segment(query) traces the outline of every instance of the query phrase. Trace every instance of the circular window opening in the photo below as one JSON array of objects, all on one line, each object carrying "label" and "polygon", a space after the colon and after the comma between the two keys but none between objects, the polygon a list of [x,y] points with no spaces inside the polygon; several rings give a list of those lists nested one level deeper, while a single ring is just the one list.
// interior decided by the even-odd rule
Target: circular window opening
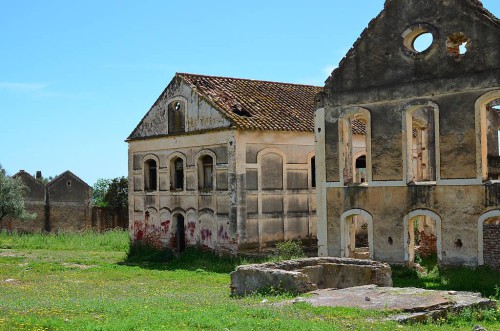
[{"label": "circular window opening", "polygon": [[421,34],[416,37],[413,42],[413,50],[417,52],[417,53],[421,53],[425,51],[430,48],[433,42],[433,36],[430,32],[426,32],[426,33]]},{"label": "circular window opening", "polygon": [[430,49],[434,42],[433,28],[430,26],[418,24],[411,27],[404,31],[402,35],[404,47],[412,54],[420,54]]}]

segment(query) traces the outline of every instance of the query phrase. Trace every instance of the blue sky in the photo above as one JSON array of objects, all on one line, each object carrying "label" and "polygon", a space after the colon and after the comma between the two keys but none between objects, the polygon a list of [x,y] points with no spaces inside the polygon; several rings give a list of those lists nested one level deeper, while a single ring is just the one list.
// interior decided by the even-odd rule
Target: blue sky
[{"label": "blue sky", "polygon": [[[12,175],[22,168],[32,174],[39,169],[46,176],[53,176],[69,169],[91,185],[99,178],[111,178],[127,175],[127,145],[124,141],[169,82],[176,72],[183,72],[321,85],[369,22],[383,7],[384,0],[340,0],[206,1],[199,0],[89,1],[16,1],[0,0],[0,164]],[[483,4],[499,18],[500,14],[500,0],[484,0]]]}]

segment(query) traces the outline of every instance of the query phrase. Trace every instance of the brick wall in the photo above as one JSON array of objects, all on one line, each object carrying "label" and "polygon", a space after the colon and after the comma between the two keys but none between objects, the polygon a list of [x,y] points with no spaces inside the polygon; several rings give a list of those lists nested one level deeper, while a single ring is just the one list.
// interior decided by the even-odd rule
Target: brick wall
[{"label": "brick wall", "polygon": [[484,224],[483,229],[483,234],[484,264],[496,269],[500,269],[500,225],[494,224]]},{"label": "brick wall", "polygon": [[415,247],[416,252],[418,252],[422,257],[426,257],[435,254],[437,254],[437,238],[435,235],[427,233],[423,231],[422,230],[419,234],[419,238],[420,242],[418,247]]}]

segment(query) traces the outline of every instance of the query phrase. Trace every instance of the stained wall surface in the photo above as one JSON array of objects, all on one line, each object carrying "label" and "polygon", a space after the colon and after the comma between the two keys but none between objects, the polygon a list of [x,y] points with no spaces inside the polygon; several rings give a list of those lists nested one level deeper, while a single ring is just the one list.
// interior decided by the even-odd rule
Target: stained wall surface
[{"label": "stained wall surface", "polygon": [[[318,194],[320,207],[318,224],[320,256],[343,256],[347,240],[342,223],[350,211],[361,210],[369,214],[373,220],[373,257],[379,260],[398,263],[408,263],[405,217],[414,217],[418,213],[426,213],[438,219],[438,241],[441,245],[438,257],[441,263],[475,265],[480,264],[478,234],[482,229],[477,222],[482,215],[499,207],[496,195],[496,184],[491,183],[493,167],[486,156],[488,139],[496,139],[495,118],[488,104],[500,97],[500,21],[484,9],[479,2],[471,0],[459,1],[388,0],[383,11],[374,19],[327,81],[324,92],[317,97],[316,131],[318,161],[325,167],[319,174],[321,183]],[[345,183],[345,155],[342,128],[346,120],[358,112],[368,118],[370,137],[367,161],[367,183]],[[433,121],[423,129],[434,131],[428,135],[428,144],[416,154],[414,117],[420,109],[433,114]],[[421,164],[433,175],[431,179],[415,183],[415,158],[421,158],[422,153],[431,153],[427,161]],[[431,33],[433,41],[427,50],[417,51],[412,42],[422,33]]]},{"label": "stained wall surface", "polygon": [[[239,251],[261,249],[272,246],[277,242],[289,239],[299,239],[308,245],[316,245],[316,221],[315,216],[316,202],[315,189],[311,181],[311,159],[314,155],[314,135],[309,132],[291,132],[245,131],[234,128],[207,102],[185,84],[174,79],[142,122],[151,124],[138,126],[129,140],[129,226],[132,239],[146,239],[165,244],[173,249],[182,250],[185,246],[198,244],[219,251],[225,251],[233,254]],[[185,104],[185,132],[168,133],[168,120],[162,116],[162,110],[178,100]],[[213,185],[208,188],[203,187],[203,179],[207,170],[211,175]],[[208,156],[213,164],[206,169],[201,161]],[[156,175],[150,175],[151,163],[156,166]],[[176,170],[176,164],[180,165],[181,175]],[[156,183],[150,183],[150,178],[156,178]]]}]

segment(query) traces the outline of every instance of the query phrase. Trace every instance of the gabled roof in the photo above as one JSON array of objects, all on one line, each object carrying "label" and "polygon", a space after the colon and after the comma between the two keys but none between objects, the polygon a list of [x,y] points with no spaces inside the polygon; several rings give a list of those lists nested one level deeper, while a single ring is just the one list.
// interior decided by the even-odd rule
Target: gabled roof
[{"label": "gabled roof", "polygon": [[73,173],[70,171],[68,170],[57,176],[46,185],[47,187],[51,187],[52,186],[56,183],[62,179],[66,177],[69,177],[78,181],[89,188],[92,188],[88,184]]},{"label": "gabled roof", "polygon": [[44,185],[33,176],[24,170],[21,170],[11,177],[16,178],[23,178],[24,180],[28,180],[34,184],[43,188],[44,188]]},{"label": "gabled roof", "polygon": [[182,79],[217,109],[221,111],[237,127],[241,129],[254,130],[295,131],[314,131],[314,96],[321,91],[323,87],[256,80],[211,76],[182,73],[176,73]]},{"label": "gabled roof", "polygon": [[[184,83],[203,100],[216,110],[230,122],[230,127],[246,130],[257,130],[310,132],[314,131],[314,97],[324,88],[314,86],[266,81],[224,77],[201,75],[185,73],[177,73],[169,85],[130,135],[127,140],[149,138],[138,134],[145,124],[150,112],[161,102],[166,101],[167,92],[170,87],[175,88],[180,83]],[[159,133],[151,136],[167,135]],[[157,123],[165,121],[158,119]]]},{"label": "gabled roof", "polygon": [[[326,81],[325,92],[348,90],[353,90],[357,88],[367,88],[366,83],[361,86],[353,86],[352,81],[359,78],[362,82],[383,80],[379,70],[396,71],[400,69],[390,67],[390,63],[396,58],[395,53],[390,47],[391,42],[398,40],[405,27],[396,26],[397,19],[404,21],[411,19],[403,24],[418,23],[430,23],[435,26],[442,25],[450,25],[459,26],[466,12],[473,16],[470,21],[482,21],[495,29],[500,28],[500,20],[483,6],[482,2],[478,0],[455,0],[451,1],[433,0],[422,1],[400,0],[386,0],[382,11],[370,22]],[[353,77],[353,73],[344,73],[344,68],[353,67],[352,71],[365,73],[369,70],[377,79],[373,80],[362,77]],[[441,17],[440,9],[451,8],[457,12],[465,10],[461,17]],[[368,58],[373,58],[373,61],[367,64],[367,68],[361,68],[358,64],[359,57]],[[411,74],[406,77],[413,77],[418,70],[412,67],[408,69]],[[443,35],[441,44],[445,44],[447,36]],[[424,4],[434,8],[421,8]],[[402,83],[399,78],[393,83]],[[395,8],[404,8],[405,12],[401,11]],[[415,15],[425,15],[425,17],[415,17]],[[429,77],[420,77],[420,81]],[[345,86],[339,86],[344,85],[347,81],[351,81]],[[475,48],[478,42],[474,41]],[[474,26],[473,30],[478,28]]]}]

